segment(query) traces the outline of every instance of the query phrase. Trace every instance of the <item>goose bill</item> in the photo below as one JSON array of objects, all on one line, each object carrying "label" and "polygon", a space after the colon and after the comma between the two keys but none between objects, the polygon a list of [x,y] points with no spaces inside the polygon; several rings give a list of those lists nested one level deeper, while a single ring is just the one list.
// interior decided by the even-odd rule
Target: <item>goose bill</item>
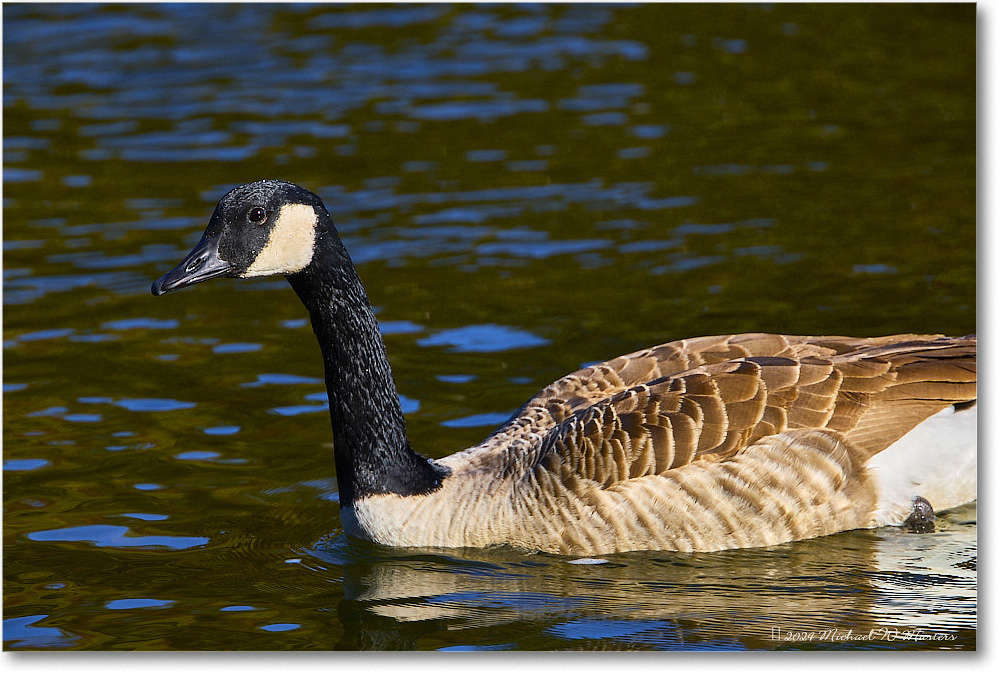
[{"label": "goose bill", "polygon": [[196,246],[181,263],[169,272],[154,282],[151,288],[152,293],[157,296],[207,280],[232,274],[234,268],[230,263],[218,257],[219,237],[211,237],[205,234]]}]

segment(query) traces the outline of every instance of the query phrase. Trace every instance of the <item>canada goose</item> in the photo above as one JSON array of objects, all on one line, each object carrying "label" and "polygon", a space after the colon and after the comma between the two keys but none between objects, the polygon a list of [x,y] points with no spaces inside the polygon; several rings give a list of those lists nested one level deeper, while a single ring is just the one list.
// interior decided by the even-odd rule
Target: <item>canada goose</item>
[{"label": "canada goose", "polygon": [[705,337],[671,342],[579,370],[547,386],[481,444],[440,460],[428,460],[411,449],[385,346],[362,283],[321,199],[295,184],[267,180],[236,187],[220,200],[196,249],[151,287],[155,296],[216,277],[252,277],[283,273],[308,310],[324,358],[343,526],[350,535],[393,546],[482,547],[501,544],[562,554],[583,555],[633,550],[707,551],[769,545],[854,529],[901,523],[928,514],[924,501],[940,511],[976,499],[976,338],[915,335],[862,338],[751,334]]}]

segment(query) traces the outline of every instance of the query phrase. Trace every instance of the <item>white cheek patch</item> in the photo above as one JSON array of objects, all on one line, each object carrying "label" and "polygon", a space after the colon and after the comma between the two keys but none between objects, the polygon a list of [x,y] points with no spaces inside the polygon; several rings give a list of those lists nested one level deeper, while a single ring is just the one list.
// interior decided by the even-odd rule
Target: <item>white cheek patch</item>
[{"label": "white cheek patch", "polygon": [[317,218],[313,207],[305,204],[286,204],[281,209],[270,234],[267,244],[242,276],[247,277],[262,276],[274,274],[289,274],[299,272],[309,264],[313,256]]}]

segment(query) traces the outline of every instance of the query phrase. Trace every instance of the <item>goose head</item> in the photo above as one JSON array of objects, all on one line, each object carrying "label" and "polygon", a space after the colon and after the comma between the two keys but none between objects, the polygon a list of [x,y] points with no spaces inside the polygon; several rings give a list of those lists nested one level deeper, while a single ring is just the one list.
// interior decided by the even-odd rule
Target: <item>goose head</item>
[{"label": "goose head", "polygon": [[361,497],[376,494],[415,495],[437,490],[448,471],[414,452],[408,442],[404,418],[378,323],[359,277],[327,211],[318,195],[291,183],[269,180],[238,186],[221,198],[200,241],[181,263],[151,285],[155,296],[218,277],[244,278],[283,274],[307,309],[323,355],[333,433],[340,501],[346,505]]},{"label": "goose head", "polygon": [[312,262],[321,221],[329,222],[329,215],[319,197],[305,188],[283,181],[265,180],[239,186],[226,194],[219,202],[201,239],[192,251],[172,270],[153,283],[151,290],[155,296],[218,277],[248,278],[276,274],[294,274],[303,270]]}]

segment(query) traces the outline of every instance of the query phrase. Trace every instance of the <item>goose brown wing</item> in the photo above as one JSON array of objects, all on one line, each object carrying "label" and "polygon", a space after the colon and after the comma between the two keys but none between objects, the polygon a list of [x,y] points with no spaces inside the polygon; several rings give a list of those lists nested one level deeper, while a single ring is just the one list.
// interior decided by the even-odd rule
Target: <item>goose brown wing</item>
[{"label": "goose brown wing", "polygon": [[580,369],[555,381],[536,394],[506,423],[496,430],[486,443],[493,447],[502,447],[526,438],[534,438],[568,419],[575,413],[639,385],[676,375],[700,366],[715,364],[742,357],[783,355],[794,356],[827,351],[807,344],[808,337],[767,334],[743,334],[704,337],[674,341],[625,355]]},{"label": "goose brown wing", "polygon": [[942,336],[926,335],[898,335],[878,338],[820,337],[752,333],[733,335],[709,336],[675,341],[642,350],[584,368],[561,378],[543,389],[531,399],[506,423],[496,430],[484,444],[495,449],[523,442],[534,443],[538,437],[578,412],[637,386],[698,368],[742,358],[776,356],[798,360],[810,357],[828,358],[841,356],[849,360],[864,350],[888,348],[914,342],[925,344],[940,340]]},{"label": "goose brown wing", "polygon": [[[768,437],[795,429],[821,429],[842,434],[863,460],[888,446],[928,416],[952,404],[976,399],[975,337],[898,336],[874,339],[832,338],[792,338],[781,336],[730,336],[711,343],[712,350],[674,350],[677,342],[624,358],[633,362],[622,364],[619,359],[587,369],[600,374],[613,393],[593,403],[587,396],[592,389],[565,377],[549,389],[553,423],[545,430],[536,459],[546,468],[608,487],[629,479],[668,471],[696,460],[721,461]],[[683,363],[684,358],[703,362],[687,370],[626,387],[627,378],[636,377],[636,360]],[[724,360],[721,355],[765,344],[769,354],[742,355]],[[666,349],[672,356],[657,361],[648,353]],[[662,366],[641,364],[644,376]],[[545,406],[541,393],[529,406]]]}]

